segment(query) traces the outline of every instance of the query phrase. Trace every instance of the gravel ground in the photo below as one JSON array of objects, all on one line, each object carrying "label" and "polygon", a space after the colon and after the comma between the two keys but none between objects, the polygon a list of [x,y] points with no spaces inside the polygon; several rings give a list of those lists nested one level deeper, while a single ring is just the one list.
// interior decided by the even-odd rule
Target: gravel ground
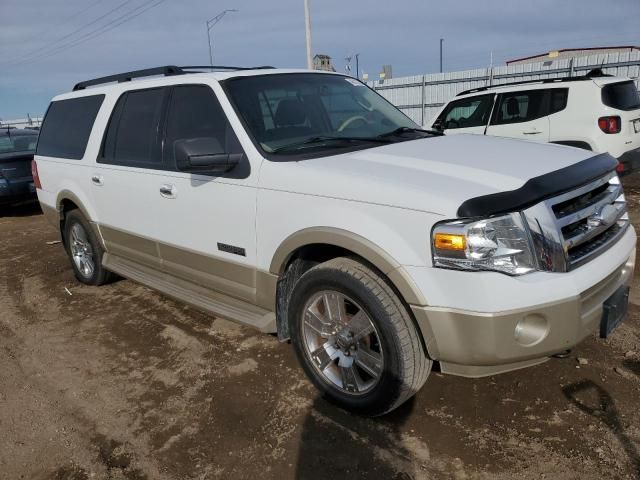
[{"label": "gravel ground", "polygon": [[[272,337],[203,314],[126,279],[101,288],[78,285],[60,244],[47,245],[58,237],[35,207],[4,209],[0,215],[0,479],[74,480],[93,479],[356,479],[604,479],[640,478],[640,289],[632,289],[629,317],[606,342],[590,337],[563,360],[555,359],[527,370],[476,380],[433,374],[417,397],[387,417],[372,420],[355,417],[324,403],[297,366],[292,348]],[[625,180],[632,217],[640,226],[640,179]]]}]

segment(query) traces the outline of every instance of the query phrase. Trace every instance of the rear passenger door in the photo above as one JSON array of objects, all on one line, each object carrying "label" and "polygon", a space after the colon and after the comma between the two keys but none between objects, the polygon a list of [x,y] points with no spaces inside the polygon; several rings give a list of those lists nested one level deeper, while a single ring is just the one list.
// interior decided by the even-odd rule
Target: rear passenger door
[{"label": "rear passenger door", "polygon": [[442,130],[448,135],[460,133],[484,134],[491,112],[493,106],[494,94],[485,94],[461,99],[450,102],[447,106],[440,114],[434,123],[432,127]]},{"label": "rear passenger door", "polygon": [[487,135],[491,135],[523,139],[540,142],[549,142],[549,90],[545,89],[536,90],[511,92],[499,94],[490,124],[487,129]]},{"label": "rear passenger door", "polygon": [[162,170],[166,168],[163,162],[161,143],[161,128],[168,99],[169,89],[162,87],[129,91],[120,96],[113,110],[98,158],[91,174],[92,191],[98,224],[108,252],[156,268],[160,268],[160,259],[156,243],[162,232],[163,216],[156,201]]},{"label": "rear passenger door", "polygon": [[[216,95],[209,85],[190,84],[172,87],[164,130],[163,159],[167,169],[154,179],[155,192],[151,197],[151,211],[159,213],[158,221],[160,230],[158,247],[164,271],[175,276],[243,300],[254,301],[256,290],[256,243],[255,224],[257,191],[254,187],[256,177]],[[215,139],[226,153],[241,156],[239,165],[225,174],[188,173],[176,170],[175,147],[177,142],[199,138]]]}]

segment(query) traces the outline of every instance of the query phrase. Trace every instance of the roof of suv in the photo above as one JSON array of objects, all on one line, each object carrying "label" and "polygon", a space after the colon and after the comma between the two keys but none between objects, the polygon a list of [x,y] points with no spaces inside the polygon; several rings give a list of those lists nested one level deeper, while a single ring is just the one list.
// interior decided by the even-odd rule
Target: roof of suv
[{"label": "roof of suv", "polygon": [[576,84],[591,84],[600,87],[607,84],[631,80],[627,77],[605,76],[597,76],[591,77],[585,76],[572,78],[568,77],[553,79],[544,79],[513,83],[509,83],[476,88],[463,91],[457,94],[455,98],[462,98],[485,94],[489,92],[500,91],[518,91],[555,88],[566,88]]},{"label": "roof of suv", "polygon": [[[344,75],[336,72],[302,69],[282,69],[267,67],[263,67],[235,69],[229,69],[214,71],[190,71],[190,69],[210,67],[159,67],[157,68],[124,73],[78,83],[71,92],[65,93],[54,97],[53,101],[111,92],[115,90],[119,91],[156,86],[171,85],[188,82],[193,83],[199,81],[222,81],[230,78],[293,73],[309,73],[325,75]],[[179,69],[175,74],[170,70],[162,74],[162,69]]]}]

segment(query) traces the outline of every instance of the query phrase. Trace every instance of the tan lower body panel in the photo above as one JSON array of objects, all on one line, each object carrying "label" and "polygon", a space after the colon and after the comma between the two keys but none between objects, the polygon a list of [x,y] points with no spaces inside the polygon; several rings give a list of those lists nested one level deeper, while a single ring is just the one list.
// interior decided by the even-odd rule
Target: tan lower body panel
[{"label": "tan lower body panel", "polygon": [[165,273],[190,283],[258,306],[266,310],[275,311],[275,301],[277,276],[268,272],[259,271],[249,266],[163,243],[100,224],[99,229],[104,242],[105,249],[108,253]]},{"label": "tan lower body panel", "polygon": [[159,291],[169,296],[212,314],[255,328],[263,332],[270,333],[276,333],[276,320],[274,312],[245,301],[217,292],[197,284],[181,279],[169,274],[110,253],[104,253],[103,264],[107,269],[127,278]]},{"label": "tan lower body panel", "polygon": [[255,301],[255,269],[247,266],[204,255],[188,250],[165,244],[158,243],[159,254],[162,265],[162,270],[172,275],[217,291],[223,292],[234,297],[251,302]]},{"label": "tan lower body panel", "polygon": [[104,243],[105,250],[111,254],[133,260],[140,264],[154,268],[161,268],[161,263],[157,246],[155,241],[110,227],[100,224],[98,227]]}]

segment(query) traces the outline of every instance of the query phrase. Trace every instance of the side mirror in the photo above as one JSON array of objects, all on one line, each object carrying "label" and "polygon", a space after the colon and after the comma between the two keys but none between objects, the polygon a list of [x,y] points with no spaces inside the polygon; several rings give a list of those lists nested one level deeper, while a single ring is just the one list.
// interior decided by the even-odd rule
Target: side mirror
[{"label": "side mirror", "polygon": [[439,119],[436,119],[432,126],[433,129],[438,131],[442,131],[444,130],[444,126],[442,122],[442,119],[438,118]]},{"label": "side mirror", "polygon": [[225,153],[224,149],[218,140],[212,137],[203,137],[199,138],[186,139],[174,141],[174,149],[177,169],[184,172],[201,173],[223,173],[232,170],[240,161],[242,154],[233,154]]}]

